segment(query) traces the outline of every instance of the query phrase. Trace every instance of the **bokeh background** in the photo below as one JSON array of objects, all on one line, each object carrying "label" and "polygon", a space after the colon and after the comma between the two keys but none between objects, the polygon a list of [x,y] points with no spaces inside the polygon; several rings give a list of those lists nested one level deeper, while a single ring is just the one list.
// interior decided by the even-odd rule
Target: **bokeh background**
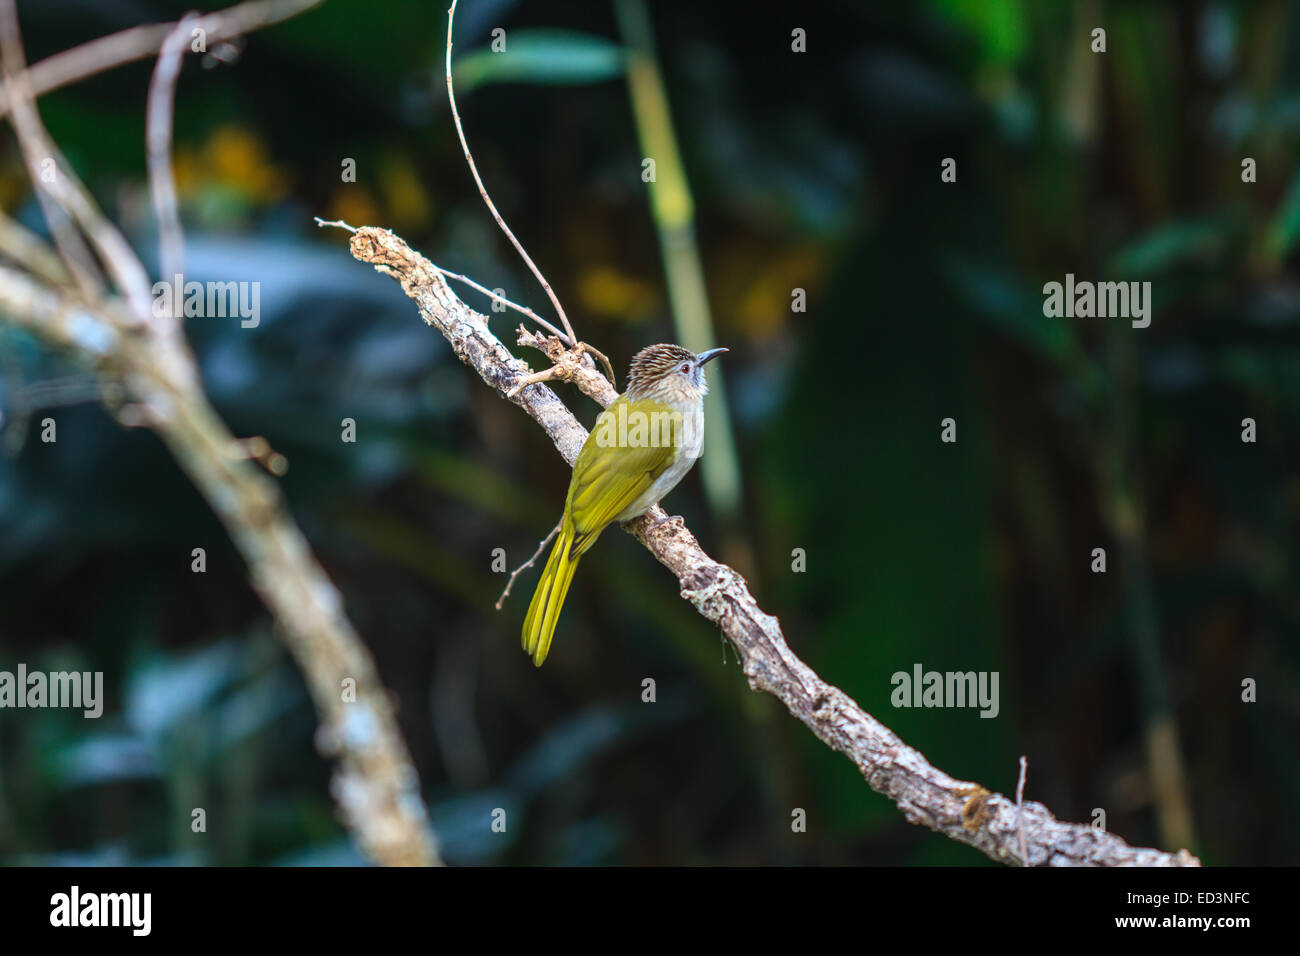
[{"label": "bokeh background", "polygon": [[[1004,0],[795,4],[464,0],[457,21],[459,101],[470,143],[495,201],[561,296],[578,331],[624,369],[638,347],[695,333],[729,346],[715,418],[733,429],[669,500],[713,554],[740,567],[799,655],[951,774],[1014,794],[1019,754],[1029,756],[1028,794],[1070,821],[1094,817],[1134,844],[1190,848],[1210,864],[1296,863],[1300,793],[1300,550],[1300,288],[1293,267],[1300,222],[1300,6],[1287,2],[1059,3]],[[187,325],[213,403],[238,435],[263,435],[290,461],[285,493],[390,686],[448,862],[463,864],[987,864],[978,853],[914,826],[772,700],[751,692],[719,633],[676,596],[675,581],[626,535],[610,531],[580,568],[547,666],[535,671],[517,641],[536,571],[527,572],[500,613],[494,548],[518,565],[557,519],[569,473],[537,427],[466,371],[391,281],[348,257],[342,233],[317,230],[312,215],[391,227],[433,260],[550,314],[545,298],[488,216],[464,164],[444,98],[445,5],[424,0],[334,1],[250,38],[234,64],[186,62],[177,97],[175,160],[192,278],[261,282],[261,324],[198,318]],[[217,521],[152,434],[116,424],[86,369],[0,323],[0,669],[102,669],[108,702],[98,722],[65,711],[0,711],[0,863],[346,863],[360,860],[334,814],[308,696]],[[42,115],[70,160],[151,264],[155,241],[144,170],[144,100],[152,63],[135,64],[42,98]],[[44,0],[19,4],[30,60],[113,31],[215,4]],[[1041,288],[1065,277],[1153,282],[1153,323],[1044,317]],[[891,708],[891,674],[924,668],[1000,672],[1001,713]],[[44,227],[9,131],[0,146],[0,202],[31,228]],[[666,114],[629,94],[630,63],[666,89]],[[588,426],[598,409],[568,385],[560,393]],[[658,155],[657,197],[641,181],[643,156]],[[507,342],[520,317],[489,312]],[[664,162],[667,117],[682,163]],[[341,418],[358,421],[358,443],[340,442]],[[942,158],[957,159],[957,183],[940,183]],[[207,549],[207,573],[190,572],[192,548]],[[957,420],[958,443],[939,441],[944,417]],[[190,832],[194,806],[207,809],[207,833]],[[506,29],[507,54],[488,51],[495,27]],[[1241,702],[1243,678],[1259,681],[1258,702]],[[506,834],[488,830],[496,807],[508,810]],[[57,420],[57,443],[39,440],[43,418]],[[1242,183],[1242,158],[1257,160],[1257,183]],[[806,29],[807,53],[791,52],[792,29]],[[1258,441],[1241,442],[1244,417],[1257,420]],[[1095,547],[1107,549],[1107,572],[1090,571]],[[692,195],[693,220],[665,201]],[[1106,29],[1106,53],[1091,52],[1093,28]],[[657,703],[641,702],[643,679],[656,680]],[[356,159],[357,182],[341,182],[343,159]],[[690,295],[697,261],[708,301]]]}]

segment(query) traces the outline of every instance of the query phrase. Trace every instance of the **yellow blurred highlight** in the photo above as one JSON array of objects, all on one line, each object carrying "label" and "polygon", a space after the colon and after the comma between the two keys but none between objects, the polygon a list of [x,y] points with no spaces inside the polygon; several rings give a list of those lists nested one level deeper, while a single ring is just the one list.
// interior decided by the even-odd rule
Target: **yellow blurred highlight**
[{"label": "yellow blurred highlight", "polygon": [[0,172],[0,208],[11,212],[31,194],[31,185],[21,158],[15,151],[8,158]]},{"label": "yellow blurred highlight", "polygon": [[[805,322],[816,307],[813,292],[825,268],[824,260],[814,247],[759,248],[753,243],[737,242],[724,249],[711,269],[718,302],[730,304],[722,307],[728,327],[742,330],[748,338],[760,340],[780,334],[792,323]],[[807,313],[792,312],[793,292],[794,288],[803,288],[808,294],[806,303]]]},{"label": "yellow blurred highlight", "polygon": [[410,232],[424,230],[429,226],[432,216],[432,203],[414,167],[404,154],[392,154],[382,161],[379,173],[378,183],[388,215],[386,225],[390,224],[400,232]]},{"label": "yellow blurred highlight", "polygon": [[577,294],[584,311],[589,313],[631,322],[639,322],[654,313],[658,307],[658,299],[651,285],[634,277],[626,275],[607,265],[597,265],[583,271],[578,279]]},{"label": "yellow blurred highlight", "polygon": [[264,144],[251,130],[233,124],[217,128],[198,152],[189,147],[177,147],[173,159],[174,174],[179,194],[188,198],[211,186],[218,186],[231,190],[252,204],[267,204],[282,198],[289,189],[289,176],[272,162]]},{"label": "yellow blurred highlight", "polygon": [[228,124],[216,130],[204,148],[204,160],[213,177],[221,183],[234,187],[252,201],[262,203],[271,202],[283,196],[287,190],[287,176],[270,161],[263,143],[249,130]]},{"label": "yellow blurred highlight", "polygon": [[333,220],[340,219],[354,226],[373,225],[386,225],[384,214],[375,198],[367,188],[357,183],[341,183],[335,190],[331,197],[328,212],[325,218]]}]

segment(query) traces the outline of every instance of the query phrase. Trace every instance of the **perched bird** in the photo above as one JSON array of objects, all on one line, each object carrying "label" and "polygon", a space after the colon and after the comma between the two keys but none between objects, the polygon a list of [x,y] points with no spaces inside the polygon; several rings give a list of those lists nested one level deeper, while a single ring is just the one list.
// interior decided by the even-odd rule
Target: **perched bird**
[{"label": "perched bird", "polygon": [[522,629],[522,645],[538,667],[546,660],[564,601],[579,560],[609,524],[638,517],[655,505],[679,483],[700,455],[703,433],[703,399],[708,390],[703,366],[728,349],[716,348],[697,354],[676,344],[656,344],[643,349],[632,358],[627,390],[602,413],[576,459],[559,534],[532,599]]}]

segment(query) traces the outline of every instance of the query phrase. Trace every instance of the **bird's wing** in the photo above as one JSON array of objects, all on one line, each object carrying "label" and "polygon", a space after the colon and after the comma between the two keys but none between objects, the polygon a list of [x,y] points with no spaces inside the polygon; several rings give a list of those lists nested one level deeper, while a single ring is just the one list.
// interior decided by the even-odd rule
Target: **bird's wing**
[{"label": "bird's wing", "polygon": [[[619,405],[628,401],[621,397],[602,414],[577,459],[569,492],[569,510],[575,526],[574,553],[581,554],[591,546],[601,531],[651,487],[655,480],[675,461],[681,450],[678,445],[665,441],[629,441],[619,431]],[[673,412],[670,406],[641,400],[629,415],[644,412],[648,415],[660,412],[670,416]],[[624,427],[622,431],[635,435],[633,428]]]}]

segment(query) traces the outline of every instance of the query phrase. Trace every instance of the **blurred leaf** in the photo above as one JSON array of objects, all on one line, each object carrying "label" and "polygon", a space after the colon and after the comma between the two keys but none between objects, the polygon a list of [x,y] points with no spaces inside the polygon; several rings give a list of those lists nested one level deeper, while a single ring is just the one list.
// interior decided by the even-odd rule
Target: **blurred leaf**
[{"label": "blurred leaf", "polygon": [[1300,233],[1300,172],[1292,180],[1285,198],[1275,216],[1268,232],[1267,249],[1269,256],[1275,260],[1280,260],[1291,249]]},{"label": "blurred leaf", "polygon": [[475,2],[462,5],[457,10],[455,28],[455,36],[457,44],[467,44],[486,34],[493,28],[501,25],[506,16],[518,5],[519,0],[475,0]]},{"label": "blurred leaf", "polygon": [[1076,347],[1073,329],[1064,318],[1044,315],[1041,301],[1020,278],[991,266],[955,255],[947,262],[947,270],[957,289],[977,313],[990,321],[1003,332],[1040,355],[1063,363]]},{"label": "blurred leaf", "polygon": [[972,98],[948,72],[906,52],[884,49],[862,56],[849,69],[849,81],[860,93],[866,107],[866,116],[872,124],[894,136],[915,131],[949,131],[968,122],[972,116]]},{"label": "blurred leaf", "polygon": [[478,49],[454,61],[456,85],[462,93],[484,84],[498,82],[520,82],[565,85],[603,82],[623,75],[624,52],[619,45],[600,37],[564,30],[537,29],[513,31],[508,35],[506,51],[498,53],[488,49]]},{"label": "blurred leaf", "polygon": [[141,738],[126,734],[101,734],[82,738],[58,754],[54,765],[59,784],[69,786],[158,777],[160,769],[155,759],[153,748]]},{"label": "blurred leaf", "polygon": [[664,700],[647,716],[645,708],[636,707],[615,709],[607,706],[592,707],[549,731],[511,771],[508,778],[512,786],[529,795],[535,794],[574,776],[580,769],[613,747],[618,740],[631,736],[646,725],[677,721],[688,713],[680,702]]},{"label": "blurred leaf", "polygon": [[[434,804],[430,811],[430,820],[440,844],[441,851],[448,862],[459,865],[489,862],[508,849],[524,830],[525,805],[517,794],[505,789],[490,789],[457,796]],[[494,832],[492,825],[494,812],[499,809],[505,812],[506,827],[504,831]]]},{"label": "blurred leaf", "polygon": [[[551,789],[568,784],[595,760],[641,730],[681,719],[689,713],[686,705],[675,698],[662,700],[655,708],[594,706],[545,733],[529,752],[506,773],[503,784],[434,802],[429,812],[446,860],[458,864],[487,863],[504,853],[523,831],[524,816],[529,804]],[[618,830],[597,821],[583,821],[551,852],[570,864],[597,862],[621,842]],[[508,824],[504,834],[492,831],[493,812],[503,808]],[[600,838],[587,845],[583,835]]]},{"label": "blurred leaf", "polygon": [[1201,262],[1218,257],[1225,248],[1229,225],[1224,221],[1177,221],[1160,227],[1125,245],[1110,258],[1110,270],[1123,275],[1148,278],[1190,261]]},{"label": "blurred leaf", "polygon": [[310,866],[326,867],[367,866],[372,865],[371,861],[361,853],[351,841],[345,838],[326,845],[313,846],[276,860],[274,865],[291,867]]},{"label": "blurred leaf", "polygon": [[58,852],[39,855],[28,858],[20,858],[15,862],[21,866],[96,867],[146,866],[198,866],[203,862],[197,855],[190,853],[179,853],[167,856],[141,859],[134,855],[129,847],[121,843],[113,843],[97,847],[85,852]]},{"label": "blurred leaf", "polygon": [[244,646],[234,641],[226,641],[182,657],[157,659],[144,666],[131,680],[127,687],[126,716],[129,724],[147,737],[161,736],[187,717],[197,715],[210,706],[215,700],[245,669]]},{"label": "blurred leaf", "polygon": [[626,840],[624,830],[617,819],[610,817],[600,817],[595,819],[579,821],[561,832],[547,849],[547,864],[561,866],[593,866],[607,863],[614,859]]},{"label": "blurred leaf", "polygon": [[1026,27],[1028,22],[1019,0],[931,0],[933,5],[966,28],[978,40],[984,60],[1002,63],[1015,62],[1020,59],[1026,46]]},{"label": "blurred leaf", "polygon": [[218,752],[231,747],[258,733],[271,730],[296,709],[308,705],[300,683],[287,668],[277,668],[251,678],[247,686],[233,693],[214,710],[214,747]]}]

